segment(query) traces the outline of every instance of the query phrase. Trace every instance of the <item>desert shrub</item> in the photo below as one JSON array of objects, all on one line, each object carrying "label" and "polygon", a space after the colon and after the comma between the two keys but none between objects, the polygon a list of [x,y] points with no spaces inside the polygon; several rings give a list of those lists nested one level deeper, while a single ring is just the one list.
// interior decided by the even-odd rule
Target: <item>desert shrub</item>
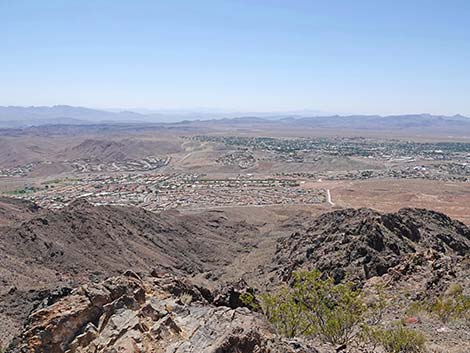
[{"label": "desert shrub", "polygon": [[429,305],[422,301],[412,301],[406,310],[406,314],[410,316],[414,316],[429,312]]},{"label": "desert shrub", "polygon": [[255,311],[259,310],[260,306],[258,301],[255,295],[249,292],[244,292],[246,293],[241,293],[239,297],[241,302],[247,307]]},{"label": "desert shrub", "polygon": [[189,293],[182,293],[179,297],[179,301],[184,305],[188,305],[192,302],[193,298],[191,294]]},{"label": "desert shrub", "polygon": [[335,285],[333,279],[329,278],[324,279],[319,271],[302,271],[293,273],[293,283],[291,287],[283,288],[273,294],[266,294],[261,297],[261,306],[268,319],[280,333],[288,337],[307,335],[316,335],[325,341],[332,344],[348,344],[360,330],[361,325],[364,321],[365,306],[359,291],[353,289],[351,284],[341,284]]},{"label": "desert shrub", "polygon": [[445,292],[445,293],[436,299],[430,306],[430,311],[438,316],[443,322],[447,322],[452,319],[470,319],[470,297],[463,293],[463,288],[458,284],[451,284]]},{"label": "desert shrub", "polygon": [[292,290],[287,288],[283,288],[272,294],[263,294],[261,297],[261,306],[264,313],[269,320],[280,334],[290,338],[291,337],[306,335],[310,333],[310,326],[306,318],[304,309],[296,298]]},{"label": "desert shrub", "polygon": [[398,324],[391,328],[385,329],[377,327],[367,327],[365,337],[372,343],[374,347],[380,346],[388,353],[416,353],[425,352],[425,344],[426,340],[423,334],[416,330],[410,329],[405,327],[401,324]]},{"label": "desert shrub", "polygon": [[[284,287],[274,293],[262,295],[259,300],[262,311],[280,334],[288,337],[301,336],[317,336],[327,343],[334,345],[344,345],[349,346],[353,343],[371,352],[378,346],[387,353],[417,353],[425,351],[425,337],[419,331],[407,328],[400,323],[390,328],[381,327],[382,317],[387,307],[387,298],[382,287],[373,288],[366,301],[362,292],[356,289],[349,283],[335,285],[332,278],[323,278],[319,270],[294,272],[293,277],[293,284],[289,287]],[[255,297],[248,299],[254,301]]]},{"label": "desert shrub", "polygon": [[446,323],[452,320],[457,320],[461,319],[466,320],[470,320],[470,296],[464,294],[462,286],[458,284],[451,284],[443,294],[433,300],[429,298],[411,303],[407,310],[407,314],[414,315],[422,312],[437,316],[442,322]]}]

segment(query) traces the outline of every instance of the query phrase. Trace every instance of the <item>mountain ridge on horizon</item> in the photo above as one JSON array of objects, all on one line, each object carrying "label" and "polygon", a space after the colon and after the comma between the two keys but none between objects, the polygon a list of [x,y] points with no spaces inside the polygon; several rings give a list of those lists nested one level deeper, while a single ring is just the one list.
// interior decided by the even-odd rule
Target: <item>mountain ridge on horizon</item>
[{"label": "mountain ridge on horizon", "polygon": [[361,114],[340,115],[336,114],[317,114],[271,113],[251,113],[231,115],[231,114],[201,113],[186,111],[159,113],[143,114],[132,111],[110,111],[91,108],[65,105],[55,105],[53,106],[0,106],[0,128],[7,129],[23,129],[36,126],[59,125],[136,124],[172,124],[176,123],[193,124],[214,124],[223,125],[264,124],[286,126],[297,128],[345,129],[366,130],[388,130],[423,129],[428,132],[464,135],[470,135],[470,118],[460,114],[452,115],[436,115],[427,113],[395,115]]},{"label": "mountain ridge on horizon", "polygon": [[128,114],[137,117],[144,117],[162,114],[173,115],[213,115],[221,118],[225,118],[229,116],[236,117],[256,116],[257,117],[277,117],[284,116],[307,117],[357,117],[355,116],[380,117],[415,116],[421,116],[470,118],[462,113],[452,114],[435,114],[426,112],[414,113],[392,114],[370,113],[340,113],[309,109],[283,110],[261,110],[257,111],[203,108],[185,109],[162,109],[118,108],[98,108],[82,106],[77,106],[65,104],[57,104],[55,105],[0,105],[0,120],[4,120],[7,114],[17,115],[20,119],[22,114],[31,114],[35,117],[42,115],[52,114],[57,118],[61,117],[57,114],[67,114],[64,117],[72,118],[77,115],[94,114],[98,113],[104,115],[124,115]]}]

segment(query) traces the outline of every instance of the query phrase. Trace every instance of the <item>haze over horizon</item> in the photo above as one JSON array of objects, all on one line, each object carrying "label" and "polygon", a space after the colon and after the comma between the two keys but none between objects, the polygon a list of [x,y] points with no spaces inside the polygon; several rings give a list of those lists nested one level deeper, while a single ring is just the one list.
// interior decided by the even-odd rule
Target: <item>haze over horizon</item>
[{"label": "haze over horizon", "polygon": [[69,118],[76,115],[79,117],[83,114],[92,113],[116,114],[123,115],[129,114],[127,122],[131,122],[139,117],[146,118],[150,117],[159,118],[154,121],[165,122],[177,122],[183,120],[195,120],[254,117],[261,118],[311,118],[320,117],[324,118],[331,117],[420,117],[445,117],[449,118],[456,117],[470,119],[470,117],[459,113],[453,114],[434,114],[427,112],[410,112],[399,114],[388,114],[372,113],[368,114],[344,112],[335,112],[310,109],[274,110],[268,111],[232,110],[228,109],[207,107],[181,108],[183,109],[171,108],[162,109],[154,108],[149,108],[127,107],[129,108],[77,106],[65,104],[56,104],[52,105],[20,105],[0,106],[0,120],[16,120],[15,114],[20,114],[25,119],[29,113],[33,119],[38,112],[45,118]]},{"label": "haze over horizon", "polygon": [[467,66],[470,61],[470,3],[462,0],[446,1],[397,1],[387,4],[367,0],[358,2],[340,1],[329,2],[296,0],[287,2],[262,0],[256,1],[237,0],[188,2],[140,1],[130,3],[125,1],[67,1],[47,0],[39,1],[0,1],[0,36],[4,55],[0,56],[1,95],[0,106],[45,106],[64,104],[102,109],[144,110],[196,110],[200,107],[233,112],[277,112],[311,110],[334,114],[397,114],[424,113],[448,115],[470,115],[470,71]]}]

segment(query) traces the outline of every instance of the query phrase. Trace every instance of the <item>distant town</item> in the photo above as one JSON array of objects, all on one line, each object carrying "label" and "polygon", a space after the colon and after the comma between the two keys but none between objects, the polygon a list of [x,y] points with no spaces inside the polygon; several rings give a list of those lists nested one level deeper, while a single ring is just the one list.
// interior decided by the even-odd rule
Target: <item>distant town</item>
[{"label": "distant town", "polygon": [[[124,159],[88,158],[33,162],[18,166],[0,169],[0,177],[12,180],[25,180],[25,186],[6,192],[10,196],[31,200],[43,207],[55,209],[63,207],[76,199],[83,198],[97,205],[135,205],[151,211],[174,209],[197,209],[247,206],[332,204],[329,193],[322,181],[348,181],[400,179],[410,179],[460,183],[470,183],[470,144],[455,142],[414,142],[394,140],[380,140],[350,137],[320,138],[283,138],[261,137],[196,135],[181,138],[182,143],[196,143],[203,152],[206,147],[210,152],[191,168],[185,164],[196,152],[182,153],[175,155],[152,155],[137,159]],[[66,171],[54,178],[46,178],[40,182],[28,183],[28,177],[40,169],[48,167]],[[218,175],[203,172],[210,165],[220,169]]]},{"label": "distant town", "polygon": [[318,204],[326,201],[326,192],[322,189],[305,189],[296,181],[289,179],[253,179],[242,177],[235,179],[205,179],[198,175],[184,174],[167,175],[157,174],[139,174],[127,175],[123,174],[114,176],[102,175],[72,179],[57,180],[46,183],[39,188],[26,188],[12,192],[14,196],[34,201],[40,206],[48,208],[61,208],[75,199],[84,198],[96,205],[132,205],[141,207],[152,211],[176,208],[189,208],[194,209],[215,207],[308,204]]}]

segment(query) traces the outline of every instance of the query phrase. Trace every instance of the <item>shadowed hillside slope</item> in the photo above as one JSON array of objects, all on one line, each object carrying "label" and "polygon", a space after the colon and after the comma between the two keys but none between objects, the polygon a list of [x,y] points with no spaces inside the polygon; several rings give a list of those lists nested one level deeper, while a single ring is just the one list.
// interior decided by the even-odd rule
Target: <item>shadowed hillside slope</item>
[{"label": "shadowed hillside slope", "polygon": [[189,274],[212,270],[229,264],[237,254],[250,251],[256,242],[257,229],[242,221],[233,222],[217,211],[184,216],[177,211],[170,211],[157,214],[133,207],[94,206],[80,199],[60,211],[44,211],[38,216],[28,219],[16,226],[6,226],[0,229],[0,278],[1,282],[0,299],[0,329],[7,337],[10,332],[15,332],[26,315],[37,302],[41,301],[50,289],[69,287],[119,274],[128,269],[147,272],[157,268],[172,273]]}]

